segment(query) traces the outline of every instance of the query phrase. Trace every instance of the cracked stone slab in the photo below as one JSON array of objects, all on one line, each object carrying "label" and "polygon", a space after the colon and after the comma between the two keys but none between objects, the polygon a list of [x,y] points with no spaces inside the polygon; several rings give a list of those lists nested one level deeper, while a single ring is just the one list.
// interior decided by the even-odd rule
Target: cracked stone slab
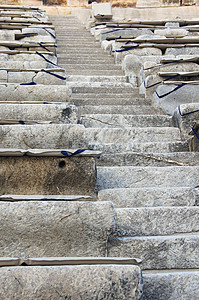
[{"label": "cracked stone slab", "polygon": [[112,203],[99,202],[67,201],[22,201],[18,202],[0,202],[0,206],[1,224],[0,228],[1,236],[5,236],[0,242],[1,256],[10,257],[20,257],[22,260],[30,257],[88,257],[102,257],[106,256],[107,246],[107,237],[114,233],[115,221],[115,215]]},{"label": "cracked stone slab", "polygon": [[82,299],[89,300],[94,298],[107,300],[112,298],[117,299],[126,299],[139,300],[142,294],[142,278],[140,269],[138,266],[126,265],[102,265],[88,266],[72,266],[30,267],[20,267],[4,268],[0,269],[1,283],[1,291],[2,298],[6,298],[15,300],[19,299],[24,300],[32,300],[42,298],[43,300],[52,299]]},{"label": "cracked stone slab", "polygon": [[0,148],[20,148],[26,149],[30,148],[49,149],[61,149],[66,148],[70,149],[83,148],[87,148],[87,141],[85,132],[85,128],[81,125],[63,124],[43,124],[41,125],[0,125],[0,135],[1,139]]},{"label": "cracked stone slab", "polygon": [[90,143],[99,143],[103,144],[110,143],[116,143],[141,142],[139,141],[146,142],[151,142],[149,141],[157,142],[161,140],[163,142],[176,141],[180,141],[180,134],[179,129],[176,128],[166,127],[129,127],[124,128],[86,128],[86,133]]},{"label": "cracked stone slab", "polygon": [[142,237],[138,237],[110,238],[108,245],[108,256],[128,257],[131,256],[138,257],[142,260],[141,267],[143,270],[152,269],[156,270],[161,269],[190,269],[199,268],[199,258],[197,254],[199,245],[199,238],[198,234],[193,235],[185,234],[180,235],[162,236]]},{"label": "cracked stone slab", "polygon": [[1,179],[0,186],[1,194],[26,194],[32,195],[36,194],[43,195],[54,195],[58,194],[69,195],[81,195],[83,194],[93,196],[96,182],[96,178],[95,159],[91,157],[75,157],[63,158],[59,157],[17,156],[0,156],[1,170]]},{"label": "cracked stone slab", "polygon": [[[77,124],[77,108],[73,105],[65,104],[63,103],[59,105],[57,104],[29,104],[6,104],[0,102],[0,124],[9,124],[9,121],[19,123],[22,121],[26,124],[26,122],[33,123],[37,121],[49,121],[49,123],[58,123],[73,124]],[[2,122],[5,121],[5,123]]]},{"label": "cracked stone slab", "polygon": [[129,166],[125,167],[97,167],[97,186],[98,190],[116,188],[130,188],[153,187],[182,187],[180,186],[189,187],[195,187],[199,185],[198,176],[199,166],[188,166],[180,167],[182,166],[166,167],[136,167]]},{"label": "cracked stone slab", "polygon": [[56,85],[43,85],[25,86],[17,84],[1,84],[0,87],[0,101],[28,101],[39,101],[47,103],[50,102],[71,102],[71,91],[68,87],[64,86]]}]

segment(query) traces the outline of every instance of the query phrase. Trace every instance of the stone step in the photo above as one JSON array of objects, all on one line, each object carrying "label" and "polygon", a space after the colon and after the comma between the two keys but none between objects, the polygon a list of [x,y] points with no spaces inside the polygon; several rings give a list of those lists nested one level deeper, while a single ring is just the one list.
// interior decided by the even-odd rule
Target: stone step
[{"label": "stone step", "polygon": [[143,142],[157,142],[160,140],[164,142],[180,141],[179,130],[178,128],[164,127],[145,127],[141,128],[137,127],[127,127],[125,128],[87,128],[86,133],[89,143],[99,143],[103,144],[110,143],[119,143],[138,142],[142,141]]},{"label": "stone step", "polygon": [[71,75],[67,76],[67,81],[73,82],[77,84],[77,82],[84,82],[88,84],[89,83],[96,83],[94,82],[102,83],[100,82],[107,83],[113,83],[113,84],[117,83],[121,84],[122,83],[127,83],[127,77],[125,76],[82,76],[84,75],[80,76]]},{"label": "stone step", "polygon": [[23,259],[30,257],[67,257],[106,256],[107,243],[107,239],[114,231],[114,212],[112,203],[99,202],[71,201],[21,201],[19,202],[0,202],[1,227],[0,231],[3,238],[0,245],[2,257],[19,257]]},{"label": "stone step", "polygon": [[53,149],[62,149],[66,148],[70,149],[87,148],[87,140],[85,132],[85,128],[81,125],[59,124],[41,124],[37,125],[0,125],[0,133],[1,139],[0,148],[15,148],[26,149],[30,148]]},{"label": "stone step", "polygon": [[[69,59],[67,58],[71,59],[71,57],[75,59],[85,59],[89,60],[92,56],[88,52],[82,53],[82,52],[80,53],[76,51],[76,52],[71,51],[67,51],[66,54],[63,50],[61,51],[60,52],[58,48],[57,50],[59,62],[60,60]],[[111,59],[114,63],[113,57],[105,53],[98,53],[96,57],[96,59],[100,60],[101,59]]]},{"label": "stone step", "polygon": [[75,106],[62,103],[63,104],[30,104],[6,104],[0,102],[0,124],[14,124],[12,123],[21,124],[33,123],[32,124],[39,122],[47,121],[50,123],[69,123],[73,124],[77,123],[77,110]]},{"label": "stone step", "polygon": [[143,274],[143,284],[144,282],[143,291],[143,300],[153,299],[154,300],[166,300],[170,299],[181,300],[197,299],[198,292],[199,288],[199,270],[188,270],[183,272],[183,270],[178,270],[172,271],[168,270],[166,271],[161,271],[157,272],[145,271]]},{"label": "stone step", "polygon": [[[126,106],[120,105],[86,105],[84,106],[78,106],[78,110],[79,116],[83,116],[91,114],[95,115],[106,115],[105,121],[106,123],[106,119],[111,118],[111,115],[115,118],[114,116],[117,115],[127,115],[151,115],[151,117],[158,115],[158,113],[162,112],[157,108],[147,105],[124,105]],[[72,88],[73,91],[76,88]]]},{"label": "stone step", "polygon": [[[40,299],[38,298],[49,299],[74,299],[78,296],[81,299],[92,299],[100,297],[102,299],[109,299],[113,297],[113,293],[120,299],[130,299],[139,300],[142,293],[142,278],[140,269],[138,266],[128,265],[84,265],[80,266],[33,266],[5,267],[0,269],[1,283],[0,291],[2,299],[18,299],[25,300],[27,294],[29,300]],[[114,283],[114,293],[111,287]],[[125,284],[127,280],[129,284]]]},{"label": "stone step", "polygon": [[108,247],[108,256],[129,257],[139,257],[142,261],[141,266],[140,264],[142,270],[175,269],[192,269],[199,268],[199,258],[197,254],[197,250],[199,246],[199,234],[177,234],[179,235],[163,236],[141,237],[121,237],[109,238]]},{"label": "stone step", "polygon": [[127,166],[123,167],[97,167],[97,189],[100,190],[104,189],[123,188],[129,188],[152,187],[181,187],[181,186],[193,188],[199,186],[199,181],[197,177],[197,173],[199,170],[199,166],[185,166],[183,167],[179,166],[161,167],[163,168],[155,167],[140,167]]},{"label": "stone step", "polygon": [[121,70],[114,70],[109,69],[105,70],[101,69],[102,70],[97,69],[97,70],[91,68],[90,70],[89,68],[87,69],[78,68],[72,69],[67,69],[65,65],[63,64],[59,65],[61,66],[66,70],[66,74],[71,75],[75,75],[96,76],[112,76],[114,71],[114,73],[115,77],[116,75],[120,76],[124,74],[123,73]]},{"label": "stone step", "polygon": [[92,93],[97,94],[104,93],[115,94],[124,92],[127,93],[131,93],[131,95],[132,97],[134,93],[135,94],[137,95],[137,88],[132,88],[128,83],[114,84],[108,84],[106,83],[105,85],[97,83],[87,84],[78,84],[74,85],[70,83],[67,83],[68,87],[71,87],[72,89],[72,93]]},{"label": "stone step", "polygon": [[66,86],[58,85],[30,85],[10,84],[0,84],[0,101],[34,101],[39,101],[48,103],[49,102],[70,102],[71,100],[71,89]]},{"label": "stone step", "polygon": [[160,236],[173,235],[183,233],[196,234],[199,230],[199,207],[183,206],[178,207],[156,207],[128,208],[116,208],[116,228],[117,236],[122,237],[154,236]]},{"label": "stone step", "polygon": [[175,142],[133,142],[125,143],[125,144],[120,142],[116,143],[102,143],[104,144],[98,143],[93,143],[89,142],[89,148],[95,150],[100,151],[106,154],[110,154],[114,156],[116,154],[114,153],[128,152],[132,151],[138,153],[145,153],[143,152],[152,153],[158,153],[179,152],[188,152],[189,150],[189,141],[185,141],[179,142],[173,141]]},{"label": "stone step", "polygon": [[62,66],[66,71],[66,75],[71,69],[74,70],[80,70],[78,69],[87,70],[92,70],[92,69],[96,71],[99,70],[103,71],[110,70],[113,72],[115,70],[121,70],[118,66],[114,65],[111,63],[106,63],[106,65],[100,62],[99,64],[93,63],[94,64],[88,63],[90,64],[76,63],[67,63],[64,61],[59,65]]},{"label": "stone step", "polygon": [[[72,98],[75,99],[87,99],[93,101],[98,101],[99,98],[100,100],[99,105],[108,105],[110,104],[105,101],[111,101],[110,105],[114,104],[117,105],[117,101],[122,101],[122,103],[120,105],[126,104],[124,105],[138,104],[141,102],[147,105],[152,103],[151,102],[150,100],[143,97],[143,95],[139,95],[139,92],[137,88],[133,88],[132,92],[130,94],[125,92],[123,93],[99,93],[101,94],[95,93],[77,93],[79,94],[74,93],[72,94]],[[116,103],[112,103],[112,102],[115,98]],[[91,105],[95,104],[92,101]]]},{"label": "stone step", "polygon": [[198,197],[199,193],[199,188],[175,187],[170,187],[169,189],[165,187],[159,188],[160,187],[145,188],[139,187],[141,188],[122,188],[108,189],[102,190],[98,192],[98,197],[99,201],[111,201],[114,203],[114,207],[119,208],[128,208],[149,207],[170,206],[192,206],[199,205]]},{"label": "stone step", "polygon": [[87,59],[83,57],[79,58],[75,57],[73,59],[72,55],[70,58],[59,59],[59,62],[67,65],[72,65],[70,64],[77,65],[95,65],[99,66],[100,65],[104,65],[115,66],[111,58],[111,57],[107,59],[105,58],[90,58],[88,57]]},{"label": "stone step", "polygon": [[128,105],[128,106],[132,105],[136,105],[136,104],[148,106],[150,105],[150,102],[148,102],[143,98],[133,98],[135,97],[129,98],[129,96],[126,97],[128,98],[122,97],[121,98],[119,93],[119,95],[109,95],[109,96],[105,94],[101,95],[99,94],[93,95],[95,94],[72,94],[73,103],[78,106],[87,106],[85,105],[94,106],[99,106],[106,105],[104,106],[113,105],[120,105],[124,106]]},{"label": "stone step", "polygon": [[[75,151],[59,149],[56,151],[52,149],[43,151],[39,149],[32,149],[26,152],[15,149],[7,149],[3,148],[0,153],[1,170],[1,181],[0,183],[1,193],[6,194],[50,195],[56,195],[58,192],[63,195],[81,195],[83,194],[93,196],[96,182],[95,158],[96,154],[99,155],[99,152],[86,154],[83,152],[80,156],[74,157],[70,157],[70,152],[74,153]],[[67,152],[69,156],[61,154]]]},{"label": "stone step", "polygon": [[98,166],[152,166],[156,167],[173,166],[186,166],[188,165],[193,166],[199,164],[199,152],[193,152],[189,153],[185,152],[163,153],[151,153],[127,152],[124,151],[120,153],[103,153],[98,161]]},{"label": "stone step", "polygon": [[[84,125],[85,127],[106,128],[117,127],[121,128],[128,127],[162,127],[169,127],[171,124],[171,118],[170,116],[160,115],[138,115],[112,114],[87,114],[83,116],[82,116],[80,120],[80,123]],[[138,110],[136,105],[135,107],[135,112],[139,111],[140,106]],[[133,105],[130,109],[131,112],[133,109]],[[151,107],[147,108],[150,112]],[[129,106],[127,106],[128,110]],[[81,108],[80,106],[80,110],[81,112]],[[146,105],[145,110],[147,107]]]}]

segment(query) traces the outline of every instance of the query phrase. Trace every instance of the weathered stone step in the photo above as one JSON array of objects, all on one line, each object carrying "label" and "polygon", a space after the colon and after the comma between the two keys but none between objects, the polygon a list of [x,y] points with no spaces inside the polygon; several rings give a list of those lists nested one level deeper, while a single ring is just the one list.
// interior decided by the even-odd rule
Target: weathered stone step
[{"label": "weathered stone step", "polygon": [[182,300],[197,299],[197,296],[199,288],[199,270],[192,270],[188,271],[179,270],[171,271],[166,271],[153,272],[149,271],[143,273],[143,281],[144,285],[143,290],[143,300],[153,299],[154,300]]},{"label": "weathered stone step", "polygon": [[[20,151],[20,149],[7,149],[3,148],[0,153],[1,170],[1,176],[0,189],[2,194],[7,194],[50,195],[56,195],[58,191],[61,195],[81,195],[83,194],[93,196],[96,182],[95,157],[96,154],[91,151],[89,155],[83,153],[80,157],[70,157],[71,150],[66,150],[58,149],[58,151],[51,149],[43,151],[39,149],[33,149],[27,152]],[[67,151],[68,157],[61,153],[66,153]]]},{"label": "weathered stone step", "polygon": [[108,58],[87,58],[83,57],[79,58],[70,56],[71,57],[66,57],[63,59],[59,59],[60,64],[61,63],[68,64],[75,64],[73,65],[79,64],[77,65],[81,64],[86,65],[84,64],[94,65],[98,65],[102,64],[113,65],[114,67],[114,64],[111,58],[111,57],[107,59]]},{"label": "weathered stone step", "polygon": [[0,124],[9,124],[9,120],[12,123],[16,121],[16,123],[26,123],[27,122],[32,123],[40,121],[49,121],[49,123],[70,123],[74,124],[77,123],[77,111],[75,106],[62,103],[61,105],[55,104],[17,104],[6,104],[0,102]]},{"label": "weathered stone step", "polygon": [[[23,300],[27,299],[32,300],[41,298],[46,299],[74,299],[78,297],[86,300],[99,297],[107,300],[117,295],[118,299],[130,299],[139,300],[142,293],[142,278],[140,269],[138,266],[128,265],[85,265],[81,266],[35,266],[5,267],[0,269],[1,283],[1,287],[0,291],[2,299],[19,299]],[[71,284],[74,280],[78,283]],[[114,283],[114,291],[113,293],[112,286]],[[128,280],[128,286],[126,283]]]},{"label": "weathered stone step", "polygon": [[112,203],[98,202],[93,202],[49,201],[51,202],[43,201],[22,201],[20,202],[1,202],[0,205],[1,224],[0,231],[4,239],[1,240],[1,256],[10,257],[19,257],[23,259],[30,257],[71,257],[78,256],[82,257],[91,256],[106,256],[107,243],[107,239],[114,231],[114,212]]},{"label": "weathered stone step", "polygon": [[89,143],[99,143],[103,144],[110,143],[118,143],[141,142],[139,141],[146,142],[157,142],[160,140],[164,142],[180,141],[179,130],[178,128],[164,127],[158,127],[160,128],[152,127],[127,127],[125,128],[87,128],[86,133]]},{"label": "weathered stone step", "polygon": [[83,148],[87,148],[87,141],[85,133],[85,128],[81,125],[57,124],[44,125],[0,125],[0,135],[1,139],[0,148],[19,148],[26,149],[30,148],[53,149],[61,149],[66,148],[70,149]]},{"label": "weathered stone step", "polygon": [[32,85],[8,84],[1,84],[0,87],[0,101],[32,101],[51,102],[70,102],[71,96],[71,90],[67,86],[57,85],[36,85],[32,86]]},{"label": "weathered stone step", "polygon": [[171,235],[183,233],[188,233],[193,234],[199,232],[199,207],[182,206],[180,207],[156,207],[128,208],[116,208],[116,228],[117,236],[122,237],[152,236]]},{"label": "weathered stone step", "polygon": [[[111,118],[108,116],[121,115],[122,117],[122,114],[127,115],[151,115],[151,116],[155,115],[156,116],[159,112],[161,115],[161,111],[157,108],[147,105],[124,105],[126,106],[120,105],[89,105],[81,106],[82,105],[78,106],[78,112],[80,116],[88,115],[92,113],[93,114],[107,115],[107,119],[108,117]],[[76,88],[72,88],[73,91]]]},{"label": "weathered stone step", "polygon": [[198,197],[199,195],[199,188],[175,187],[170,187],[169,189],[165,187],[160,188],[156,187],[149,188],[145,188],[139,187],[141,188],[119,188],[102,190],[98,192],[98,197],[99,201],[112,201],[117,209],[118,208],[146,207],[172,206],[192,206],[199,205]]},{"label": "weathered stone step", "polygon": [[[151,104],[151,101],[148,99],[146,99],[142,96],[144,95],[139,95],[139,92],[137,88],[133,88],[131,93],[130,94],[125,92],[123,93],[94,93],[79,93],[77,94],[73,93],[72,96],[73,99],[86,99],[93,101],[98,101],[99,98],[99,104],[102,105],[106,105],[110,104],[105,101],[111,101],[110,105],[113,104],[117,105],[117,101],[120,101],[121,98],[122,103],[119,105],[122,105],[127,102],[125,102],[125,101],[129,102],[129,106],[131,104],[139,104],[141,100],[142,103]],[[115,98],[116,103],[112,103],[112,102]],[[92,103],[91,105],[95,104],[92,101]]]},{"label": "weathered stone step", "polygon": [[161,167],[163,168],[155,167],[138,167],[127,166],[123,167],[97,167],[97,189],[99,190],[104,189],[121,188],[160,187],[181,187],[179,186],[189,187],[193,188],[199,186],[199,181],[197,175],[199,170],[199,166],[187,166],[183,167],[177,166],[171,167]]},{"label": "weathered stone step", "polygon": [[197,234],[193,235],[189,234],[181,234],[177,235],[166,236],[144,237],[123,237],[109,238],[108,247],[108,256],[128,257],[132,256],[135,257],[139,257],[142,261],[141,265],[141,269],[145,270],[155,269],[153,270],[164,269],[190,269],[199,268],[199,258],[197,254],[197,250],[199,246],[199,235]]},{"label": "weathered stone step", "polygon": [[76,82],[77,85],[77,82],[93,83],[93,82],[114,83],[127,83],[127,77],[125,76],[79,76],[71,75],[67,76],[67,81]]},{"label": "weathered stone step", "polygon": [[111,95],[101,94],[103,95],[98,94],[94,95],[95,94],[72,94],[73,103],[78,106],[83,106],[90,105],[88,106],[105,105],[121,105],[123,106],[128,105],[128,106],[132,105],[136,105],[136,104],[148,106],[151,104],[148,102],[143,98],[137,99],[133,97],[131,99],[127,94],[127,98],[123,97],[120,97],[120,94],[115,96]]},{"label": "weathered stone step", "polygon": [[66,74],[71,75],[77,75],[94,76],[112,76],[114,71],[114,76],[115,75],[119,75],[119,76],[123,75],[123,74],[122,70],[114,70],[109,69],[105,70],[101,69],[102,70],[96,69],[98,70],[92,69],[86,69],[78,68],[72,69],[67,69],[65,65],[64,64],[60,64],[60,66],[64,68],[66,70]]},{"label": "weathered stone step", "polygon": [[97,71],[98,70],[103,70],[101,71],[107,70],[112,70],[110,71],[119,70],[121,69],[117,66],[111,63],[107,63],[105,66],[104,64],[100,62],[100,64],[94,64],[96,63],[90,64],[92,63],[88,64],[74,63],[66,63],[65,61],[61,63],[61,65],[66,71],[66,73],[72,69],[73,70],[80,70],[78,69],[87,70],[91,70],[93,69]]},{"label": "weathered stone step", "polygon": [[190,153],[185,152],[163,153],[142,153],[130,151],[128,152],[123,151],[119,153],[113,153],[109,154],[103,153],[98,161],[98,166],[155,166],[159,167],[170,166],[184,166],[188,165],[193,166],[199,164],[199,152],[188,152]]},{"label": "weathered stone step", "polygon": [[[117,127],[121,128],[128,127],[148,127],[169,127],[171,124],[171,117],[163,115],[138,115],[112,114],[88,114],[81,117],[80,122],[82,124],[86,127],[97,127],[104,128]],[[138,110],[137,106],[136,105],[135,108],[135,113],[140,110],[140,106]],[[133,109],[133,105],[130,109],[131,112]],[[129,106],[127,106],[128,110]],[[150,111],[146,106],[146,108]],[[81,112],[81,108],[80,106],[80,110]]]},{"label": "weathered stone step", "polygon": [[97,94],[104,93],[115,94],[124,92],[127,93],[131,93],[131,97],[134,94],[138,95],[137,94],[137,88],[133,88],[130,84],[126,83],[116,84],[108,84],[106,83],[105,85],[97,83],[87,84],[78,84],[72,85],[71,83],[67,83],[68,86],[72,88],[72,92],[75,93],[92,93]]},{"label": "weathered stone step", "polygon": [[174,141],[175,142],[131,142],[125,143],[125,144],[120,142],[116,143],[102,143],[104,144],[98,143],[91,143],[90,141],[89,145],[90,149],[92,149],[100,151],[107,154],[115,155],[115,153],[128,152],[132,151],[135,152],[142,153],[146,152],[157,153],[180,152],[186,152],[190,151],[189,146],[189,142],[187,141],[178,142]]}]

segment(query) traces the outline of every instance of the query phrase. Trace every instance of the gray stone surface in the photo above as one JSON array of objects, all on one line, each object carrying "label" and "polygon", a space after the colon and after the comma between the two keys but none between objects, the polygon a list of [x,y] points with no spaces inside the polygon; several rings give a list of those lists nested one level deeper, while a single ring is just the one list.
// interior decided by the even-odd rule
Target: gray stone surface
[{"label": "gray stone surface", "polygon": [[106,18],[111,19],[112,17],[112,4],[110,3],[101,3],[93,2],[92,5],[92,15],[97,19],[102,19]]},{"label": "gray stone surface", "polygon": [[51,123],[64,123],[69,124],[69,123],[73,124],[77,123],[77,109],[74,105],[64,104],[37,104],[6,104],[0,102],[0,124],[4,120],[9,122],[9,120],[14,121],[14,120],[19,121],[29,122],[40,121],[48,121]]},{"label": "gray stone surface", "polygon": [[173,188],[144,188],[132,188],[124,189],[126,188],[116,189],[108,189],[99,191],[98,196],[99,201],[109,201],[113,202],[115,207],[118,208],[145,207],[171,206],[193,206],[197,204],[198,200],[199,191],[196,187],[196,189],[181,187],[177,188],[171,187]]},{"label": "gray stone surface", "polygon": [[199,49],[196,45],[196,47],[190,47],[186,45],[186,46],[179,48],[167,48],[165,52],[165,55],[175,55],[173,56],[182,55],[191,55],[198,56],[199,54]]},{"label": "gray stone surface", "polygon": [[154,115],[136,115],[114,114],[87,114],[89,115],[82,116],[80,121],[84,126],[89,127],[107,128],[112,127],[116,128],[117,127],[123,128],[126,127],[148,127],[146,126],[153,127],[169,127],[171,123],[171,117],[170,117],[163,115],[154,116]]},{"label": "gray stone surface", "polygon": [[173,29],[175,28],[170,29],[172,28],[168,28],[166,29],[156,29],[154,32],[155,35],[159,35],[164,36],[168,38],[175,38],[184,37],[188,35],[189,35],[189,31],[188,31],[184,29],[177,28]]},{"label": "gray stone surface", "polygon": [[95,158],[89,157],[74,157],[70,158],[48,157],[30,157],[26,156],[18,157],[6,157],[0,157],[1,169],[2,170],[0,186],[1,194],[27,194],[32,195],[36,194],[43,195],[54,195],[58,194],[71,195],[81,195],[83,194],[93,196],[96,182]]},{"label": "gray stone surface", "polygon": [[194,270],[185,272],[180,271],[170,272],[168,271],[164,273],[162,272],[158,273],[144,274],[143,277],[144,286],[143,287],[143,300],[153,299],[154,300],[185,300],[196,299],[198,298],[199,282],[199,272]]},{"label": "gray stone surface", "polygon": [[0,85],[0,101],[33,101],[51,102],[70,102],[71,96],[71,91],[68,87],[64,86],[55,86],[57,85],[52,86],[46,85],[24,86],[17,84],[7,84],[3,85]]},{"label": "gray stone surface", "polygon": [[36,73],[34,72],[28,72],[22,71],[24,72],[8,72],[8,82],[11,83],[29,83],[33,81],[34,81],[34,79],[36,75]]},{"label": "gray stone surface", "polygon": [[1,236],[4,236],[0,243],[1,255],[7,257],[19,257],[23,259],[30,257],[67,257],[106,256],[107,246],[107,239],[114,231],[114,210],[111,202],[107,203],[103,202],[53,201],[29,201],[19,202],[0,202],[1,226]]},{"label": "gray stone surface", "polygon": [[[31,54],[27,53],[20,53],[12,55],[10,54],[8,55],[6,54],[9,59],[9,60],[18,61],[36,61],[41,60],[39,61],[44,61],[44,59],[40,56],[36,54],[32,53]],[[57,59],[54,55],[44,54],[45,58],[52,62],[56,64],[57,63]],[[0,56],[1,60],[3,60],[2,53]],[[21,52],[21,49],[20,50]]]},{"label": "gray stone surface", "polygon": [[59,78],[51,74],[49,74],[45,72],[38,72],[34,78],[34,80],[37,84],[52,85],[66,85],[66,75],[64,70],[62,71],[51,71],[51,73],[52,73],[59,76],[63,77],[64,79]]},{"label": "gray stone surface", "polygon": [[82,125],[55,124],[45,125],[0,125],[0,135],[1,139],[0,148],[21,148],[25,149],[32,148],[39,148],[46,149],[44,148],[59,149],[67,148],[70,149],[83,148],[87,147],[87,143],[86,139],[85,130]]},{"label": "gray stone surface", "polygon": [[198,235],[185,235],[181,234],[179,235],[164,236],[144,237],[113,238],[109,238],[108,249],[108,256],[112,256],[127,257],[131,256],[140,258],[142,261],[141,265],[141,269],[184,269],[193,269],[199,267],[199,259],[197,254],[199,245],[199,239]]},{"label": "gray stone surface", "polygon": [[97,167],[97,184],[98,190],[104,189],[115,188],[129,188],[152,187],[182,187],[180,186],[189,187],[193,187],[198,186],[198,181],[197,174],[199,170],[199,166],[189,167],[161,167],[163,168],[155,167],[133,167],[130,166],[126,167]]},{"label": "gray stone surface", "polygon": [[198,125],[199,115],[199,103],[190,103],[188,104],[183,104],[181,105],[174,111],[173,120],[174,125],[180,128],[181,135],[182,139],[186,140],[186,139],[190,137],[190,133],[193,134],[192,129],[197,123]]},{"label": "gray stone surface", "polygon": [[98,265],[94,266],[71,266],[49,267],[25,267],[3,268],[0,270],[1,282],[1,298],[8,299],[18,300],[17,299],[26,300],[43,299],[41,300],[54,299],[83,299],[87,300],[94,299],[113,299],[122,300],[126,299],[139,300],[142,293],[142,281],[140,268],[136,266],[111,266],[109,265],[105,266]]},{"label": "gray stone surface", "polygon": [[[128,54],[133,54],[139,56],[160,56],[162,55],[162,51],[160,49],[151,47],[139,48],[140,47],[123,52],[115,52],[114,55],[115,60],[116,64],[122,64],[123,61],[125,56]],[[168,54],[170,54],[169,52]]]},{"label": "gray stone surface", "polygon": [[154,127],[128,127],[124,128],[86,128],[86,132],[88,139],[90,143],[102,143],[100,144],[106,143],[116,143],[121,142],[119,143],[138,142],[140,141],[145,142],[157,142],[161,140],[163,142],[176,141],[180,141],[179,131],[177,128],[165,127],[156,128]]},{"label": "gray stone surface", "polygon": [[144,29],[130,28],[114,29],[116,28],[108,28],[104,29],[101,29],[100,32],[100,42],[104,41],[108,37],[113,37],[117,38],[122,37],[129,37],[133,38],[137,37],[141,35],[152,35],[152,31],[148,29]]},{"label": "gray stone surface", "polygon": [[[159,107],[165,112],[171,115],[173,115],[174,112],[177,107],[182,104],[191,103],[197,103],[198,101],[199,85],[195,85],[187,84],[183,86],[177,90],[170,94],[163,97],[164,98],[159,98],[155,93],[153,97],[153,102],[155,106]],[[170,85],[164,84],[166,85],[159,85],[156,90],[157,92],[160,96],[174,90],[177,86],[178,85],[168,84]],[[179,84],[180,86],[180,81]]]},{"label": "gray stone surface", "polygon": [[3,70],[0,70],[0,82],[7,82],[8,80],[8,78],[7,71]]},{"label": "gray stone surface", "polygon": [[183,233],[194,233],[198,232],[199,228],[199,207],[143,207],[141,208],[120,208],[116,209],[116,213],[117,235],[121,237],[124,236],[148,236],[167,235]]}]

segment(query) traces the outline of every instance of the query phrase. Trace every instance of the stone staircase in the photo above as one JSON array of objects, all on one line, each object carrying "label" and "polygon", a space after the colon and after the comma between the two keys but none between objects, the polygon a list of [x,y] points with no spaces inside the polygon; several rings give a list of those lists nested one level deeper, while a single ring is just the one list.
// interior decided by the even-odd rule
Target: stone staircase
[{"label": "stone staircase", "polygon": [[[199,263],[198,256],[199,242],[198,231],[199,227],[198,218],[199,214],[198,203],[198,152],[189,152],[189,141],[181,141],[180,129],[172,127],[171,117],[167,115],[157,108],[152,107],[150,100],[139,95],[137,88],[129,84],[118,66],[114,65],[111,57],[104,53],[100,48],[100,44],[93,39],[74,16],[54,16],[50,18],[56,27],[58,46],[58,61],[60,66],[65,68],[68,79],[67,86],[71,88],[73,102],[78,108],[79,122],[85,126],[89,149],[97,150],[103,153],[97,163],[97,182],[96,189],[100,203],[112,200],[116,213],[115,220],[116,230],[108,239],[107,256],[122,257],[136,257],[142,260],[141,267],[143,271],[143,299],[164,300],[179,300],[198,299],[199,275]],[[115,299],[115,295],[110,299]]]},{"label": "stone staircase", "polygon": [[[78,123],[76,107],[71,103],[71,90],[84,91],[84,86],[73,87],[71,82],[71,87],[66,86],[65,70],[57,66],[56,48],[53,25],[48,19],[44,11],[39,9],[17,6],[5,6],[1,8],[0,33],[4,38],[7,31],[12,33],[12,41],[7,42],[6,47],[0,48],[0,63],[2,74],[0,85],[0,194],[0,233],[1,237],[0,248],[0,299],[33,299],[111,299],[139,299],[142,292],[141,271],[138,265],[140,260],[132,258],[107,257],[107,242],[109,237],[114,235],[115,229],[115,212],[112,202],[96,201],[95,191],[96,181],[96,156],[100,156],[100,151],[89,150],[88,136],[83,125]],[[20,36],[26,40],[21,41],[19,49],[15,39]],[[54,42],[47,43],[52,37]],[[5,34],[1,27],[7,30]],[[27,36],[31,39],[27,42]],[[28,35],[24,36],[25,30]]]}]

